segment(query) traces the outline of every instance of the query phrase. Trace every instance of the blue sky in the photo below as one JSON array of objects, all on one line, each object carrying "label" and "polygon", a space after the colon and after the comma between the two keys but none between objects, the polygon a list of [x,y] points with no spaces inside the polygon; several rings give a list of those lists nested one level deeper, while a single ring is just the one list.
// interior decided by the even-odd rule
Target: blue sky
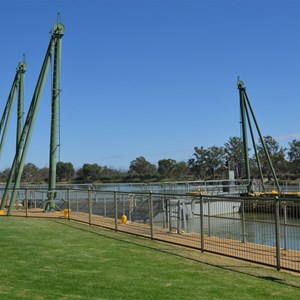
[{"label": "blue sky", "polygon": [[[116,168],[127,169],[131,161],[141,155],[154,164],[163,157],[186,161],[194,154],[194,147],[223,146],[231,136],[240,136],[239,98],[236,84],[238,75],[244,82],[263,135],[271,135],[284,147],[293,139],[300,139],[299,109],[300,103],[298,89],[300,82],[300,1],[287,0],[281,1],[262,0],[258,1],[229,0],[195,1],[158,1],[142,0],[138,1],[64,0],[0,0],[1,47],[0,64],[0,113],[2,114],[15,73],[17,65],[25,52],[28,66],[25,78],[25,106],[27,112],[50,38],[49,32],[55,23],[58,11],[67,30],[63,38],[61,84],[61,160],[73,163],[77,169],[84,163],[96,163]],[[50,125],[50,113],[51,91],[49,74],[26,161],[41,167],[48,166]],[[9,132],[0,161],[0,170],[10,166],[14,155],[16,112],[11,119]]]}]

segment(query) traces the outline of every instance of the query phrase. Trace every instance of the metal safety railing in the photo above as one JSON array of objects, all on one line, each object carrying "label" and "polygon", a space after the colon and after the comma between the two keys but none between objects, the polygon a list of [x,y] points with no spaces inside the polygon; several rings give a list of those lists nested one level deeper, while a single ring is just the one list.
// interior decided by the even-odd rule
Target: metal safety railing
[{"label": "metal safety railing", "polygon": [[47,190],[32,187],[18,190],[18,197],[13,214],[17,216],[64,218],[128,233],[215,253],[276,267],[278,269],[285,269],[300,272],[300,198],[283,198],[277,195],[273,197],[258,196],[250,197],[242,197],[235,195],[182,194],[170,193],[105,191],[90,188],[72,189],[67,187],[57,190],[55,194],[56,212],[44,213],[47,203]]}]

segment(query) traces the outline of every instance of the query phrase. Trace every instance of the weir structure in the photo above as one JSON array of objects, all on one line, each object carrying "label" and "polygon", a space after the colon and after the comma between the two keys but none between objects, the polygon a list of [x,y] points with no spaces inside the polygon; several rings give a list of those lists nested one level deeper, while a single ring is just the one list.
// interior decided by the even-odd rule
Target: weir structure
[{"label": "weir structure", "polygon": [[[52,98],[51,127],[49,171],[48,200],[46,210],[50,211],[54,210],[55,206],[54,199],[55,199],[56,179],[56,168],[57,156],[59,144],[58,140],[59,120],[60,86],[61,49],[61,40],[65,31],[65,26],[58,21],[55,25],[51,33],[51,37],[35,89],[25,122],[21,132],[17,133],[17,147],[13,162],[2,199],[0,209],[2,210],[9,204],[7,215],[12,215],[25,162],[37,114],[46,80],[53,57],[52,91]],[[22,127],[18,125],[18,130]]]},{"label": "weir structure", "polygon": [[[242,134],[243,146],[244,158],[246,177],[249,183],[251,183],[250,165],[249,162],[249,153],[247,131],[247,124],[248,124],[255,156],[260,176],[263,192],[265,192],[265,189],[263,181],[263,175],[260,161],[257,150],[251,119],[253,121],[259,137],[265,155],[275,183],[278,192],[280,192],[280,187],[268,150],[264,139],[259,128],[255,115],[246,91],[246,87],[244,86],[244,82],[238,79],[237,86],[239,91],[240,105],[241,118]],[[248,187],[248,193],[252,192],[251,191],[251,184],[249,184]]]}]

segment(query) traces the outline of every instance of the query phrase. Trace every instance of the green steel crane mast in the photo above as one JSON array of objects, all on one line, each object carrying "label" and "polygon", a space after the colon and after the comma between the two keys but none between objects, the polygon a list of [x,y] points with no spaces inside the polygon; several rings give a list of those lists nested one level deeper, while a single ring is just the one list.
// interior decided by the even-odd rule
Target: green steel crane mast
[{"label": "green steel crane mast", "polygon": [[[23,124],[22,120],[24,101],[24,75],[26,71],[27,65],[23,59],[18,65],[12,86],[9,94],[3,114],[0,123],[0,136],[2,132],[2,134],[0,144],[0,156],[1,156],[3,149],[7,132],[8,126],[11,116],[12,109],[15,99],[16,95],[18,91],[18,102],[17,133],[17,137],[16,146],[20,138],[20,133],[22,129]],[[2,131],[3,129],[3,134]]]},{"label": "green steel crane mast", "polygon": [[[17,185],[20,181],[23,169],[31,138],[34,125],[46,80],[47,75],[50,67],[52,55],[58,52],[54,50],[60,45],[60,40],[64,34],[65,28],[59,21],[54,27],[51,36],[50,42],[47,50],[34,93],[27,115],[20,138],[17,149],[6,186],[2,199],[2,201],[0,209],[4,209],[6,203],[9,195],[9,191],[12,190],[10,202],[8,211],[6,215],[12,215],[13,210],[16,198],[17,189]],[[57,95],[57,89],[51,91],[53,96],[53,94]],[[59,73],[59,69],[56,67],[54,71]],[[57,74],[53,77],[59,78],[59,74]],[[52,96],[52,100],[54,98],[58,98]],[[15,181],[13,186],[13,180]]]},{"label": "green steel crane mast", "polygon": [[240,101],[240,108],[241,118],[242,130],[243,150],[244,154],[245,166],[245,174],[247,179],[250,180],[250,167],[249,163],[248,146],[247,127],[246,122],[246,113],[245,109],[246,105],[246,100],[244,95],[246,90],[245,89],[242,82],[239,81],[238,84],[239,93]]},{"label": "green steel crane mast", "polygon": [[[23,130],[24,118],[24,74],[26,70],[27,66],[25,62],[25,54],[23,57],[23,61],[19,64],[19,68],[21,71],[19,83],[18,96],[17,118],[17,125],[16,144],[16,151],[17,153],[19,143],[21,138],[22,128]],[[20,186],[20,182],[16,182],[16,188],[18,189]],[[19,160],[17,163],[20,164]]]},{"label": "green steel crane mast", "polygon": [[49,168],[48,196],[48,203],[46,207],[47,210],[53,211],[55,207],[54,201],[55,197],[56,183],[56,170],[57,158],[60,145],[59,142],[59,130],[60,96],[60,77],[61,55],[61,39],[64,33],[63,27],[59,29],[58,27],[54,30],[54,34],[56,37],[56,42],[54,46],[53,76],[52,89],[52,101],[51,124],[50,145]]},{"label": "green steel crane mast", "polygon": [[18,94],[18,98],[17,117],[17,124],[16,147],[18,147],[18,144],[20,140],[23,127],[24,119],[24,74],[27,68],[27,66],[25,62],[25,55],[23,55],[23,61],[19,63],[18,69],[20,70],[20,76]]},{"label": "green steel crane mast", "polygon": [[[260,130],[249,99],[247,94],[244,85],[243,81],[239,80],[237,84],[239,91],[240,102],[241,120],[243,140],[243,146],[245,165],[246,176],[249,182],[250,183],[251,179],[250,175],[249,152],[247,134],[247,124],[248,124],[251,136],[253,147],[260,174],[263,190],[265,189],[263,183],[263,176],[260,162],[256,147],[254,135],[251,123],[250,115],[254,123],[266,157],[274,179],[278,192],[280,192],[280,188],[276,174],[271,161],[270,156],[268,151],[264,140]],[[248,194],[250,191],[250,184],[248,186]],[[251,114],[249,114],[249,109]]]}]

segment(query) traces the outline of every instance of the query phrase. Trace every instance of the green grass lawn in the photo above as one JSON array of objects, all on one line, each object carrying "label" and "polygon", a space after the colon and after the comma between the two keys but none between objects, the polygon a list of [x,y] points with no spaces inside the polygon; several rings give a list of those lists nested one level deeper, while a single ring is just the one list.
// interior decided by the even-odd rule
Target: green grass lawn
[{"label": "green grass lawn", "polygon": [[0,299],[244,299],[300,299],[300,277],[287,273],[251,264],[204,253],[102,229],[63,220],[28,219],[4,216],[0,218],[1,242]]}]

